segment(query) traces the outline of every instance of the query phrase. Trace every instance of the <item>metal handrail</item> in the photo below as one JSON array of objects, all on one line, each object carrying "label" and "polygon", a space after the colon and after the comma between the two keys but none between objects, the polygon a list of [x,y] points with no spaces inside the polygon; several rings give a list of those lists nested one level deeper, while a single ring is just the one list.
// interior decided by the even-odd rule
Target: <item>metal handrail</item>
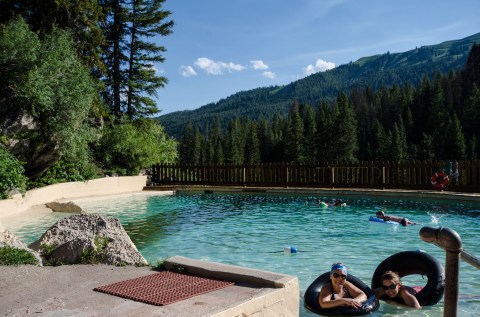
[{"label": "metal handrail", "polygon": [[462,260],[478,269],[480,269],[480,259],[471,254],[466,251],[462,250],[460,254]]},{"label": "metal handrail", "polygon": [[451,229],[442,227],[438,228],[424,227],[420,229],[419,235],[423,241],[436,245],[446,251],[445,278],[444,314],[445,317],[456,317],[457,315],[458,298],[459,290],[458,280],[459,274],[459,260],[461,259],[473,266],[480,269],[480,260],[471,254],[463,250],[461,237],[457,232]]}]

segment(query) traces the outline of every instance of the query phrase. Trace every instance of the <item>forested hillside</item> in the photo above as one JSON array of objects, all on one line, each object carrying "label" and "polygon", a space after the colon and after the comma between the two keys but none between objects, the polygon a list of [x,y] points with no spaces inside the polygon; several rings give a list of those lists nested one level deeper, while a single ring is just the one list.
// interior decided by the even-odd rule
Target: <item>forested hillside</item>
[{"label": "forested hillside", "polygon": [[435,73],[448,74],[450,70],[458,70],[463,67],[473,43],[480,43],[480,33],[462,39],[445,42],[437,45],[423,46],[404,53],[388,53],[362,58],[355,62],[340,66],[328,71],[317,73],[284,86],[265,87],[237,93],[217,102],[203,106],[195,110],[170,113],[159,117],[158,119],[169,135],[180,138],[186,125],[190,121],[199,127],[200,131],[205,132],[208,127],[213,127],[215,121],[219,119],[221,127],[225,128],[230,121],[237,117],[248,118],[254,121],[261,119],[271,120],[275,114],[286,115],[293,103],[306,104],[317,106],[323,101],[333,101],[341,91],[348,93],[357,88],[368,87],[373,90],[394,85],[410,84],[415,85],[419,84],[425,75],[431,76]]},{"label": "forested hillside", "polygon": [[[184,127],[180,149],[181,164],[255,164],[263,162],[285,162],[306,163],[326,161],[387,160],[395,161],[410,160],[448,160],[475,159],[480,156],[478,136],[480,132],[480,44],[473,44],[463,67],[459,70],[443,74],[438,70],[430,77],[425,74],[419,83],[387,84],[379,86],[359,85],[352,87],[349,92],[338,91],[335,99],[326,98],[318,104],[305,101],[290,101],[288,115],[278,111],[271,119],[256,120],[238,115],[229,121],[226,129],[222,125],[220,117],[204,132],[199,125],[190,122]],[[345,68],[361,69],[359,65],[351,64]]]}]

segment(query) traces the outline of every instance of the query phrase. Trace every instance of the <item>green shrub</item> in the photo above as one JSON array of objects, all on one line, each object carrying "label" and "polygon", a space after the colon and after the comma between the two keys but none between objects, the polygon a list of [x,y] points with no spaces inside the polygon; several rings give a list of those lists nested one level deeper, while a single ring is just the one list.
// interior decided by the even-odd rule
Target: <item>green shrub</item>
[{"label": "green shrub", "polygon": [[0,265],[13,265],[15,266],[24,264],[33,265],[38,265],[38,261],[36,257],[32,253],[28,251],[23,249],[19,249],[11,247],[4,247],[0,249]]},{"label": "green shrub", "polygon": [[13,188],[17,188],[21,192],[25,192],[26,188],[27,178],[24,174],[24,170],[23,163],[17,159],[0,143],[0,199],[8,198],[8,191]]},{"label": "green shrub", "polygon": [[48,266],[56,266],[63,265],[63,263],[62,262],[58,260],[54,260],[50,258],[52,253],[56,247],[56,245],[42,244],[41,247],[41,251],[43,259],[43,265]]},{"label": "green shrub", "polygon": [[29,183],[29,188],[37,188],[53,184],[70,182],[81,181],[92,179],[97,177],[96,168],[93,164],[85,162],[68,162],[64,160],[59,160],[56,164],[52,166],[45,172],[40,177]]},{"label": "green shrub", "polygon": [[107,236],[95,236],[94,241],[94,243],[96,247],[96,249],[88,249],[83,251],[81,256],[80,263],[83,264],[94,264],[103,263],[105,259],[105,249],[108,244],[110,240]]},{"label": "green shrub", "polygon": [[166,134],[163,127],[158,124],[153,120],[146,120],[141,120],[131,121],[125,120],[119,123],[104,128],[103,134],[96,147],[95,156],[97,160],[108,174],[129,175],[138,175],[139,171],[159,163],[172,163],[176,161],[177,157],[177,143]]}]

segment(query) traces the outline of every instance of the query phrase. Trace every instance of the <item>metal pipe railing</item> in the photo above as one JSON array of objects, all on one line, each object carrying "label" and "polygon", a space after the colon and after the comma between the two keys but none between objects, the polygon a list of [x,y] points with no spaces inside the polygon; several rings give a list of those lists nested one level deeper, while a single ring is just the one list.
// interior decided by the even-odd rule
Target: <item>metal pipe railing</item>
[{"label": "metal pipe railing", "polygon": [[459,277],[459,265],[460,255],[462,252],[462,242],[458,233],[451,229],[440,227],[441,228],[422,227],[419,233],[422,240],[429,243],[433,243],[446,251],[445,278],[444,312],[444,317],[457,317],[457,312],[459,289],[458,281]]}]

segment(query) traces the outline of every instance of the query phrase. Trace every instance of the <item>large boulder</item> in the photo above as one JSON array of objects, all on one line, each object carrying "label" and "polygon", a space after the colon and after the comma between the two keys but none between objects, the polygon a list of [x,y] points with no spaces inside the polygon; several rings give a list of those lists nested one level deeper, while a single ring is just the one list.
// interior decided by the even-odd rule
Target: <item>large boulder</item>
[{"label": "large boulder", "polygon": [[118,265],[144,265],[148,263],[139,252],[118,220],[118,219],[92,214],[84,214],[80,215],[72,215],[61,220],[56,223],[36,241],[29,246],[33,250],[39,251],[45,263],[58,264],[99,263]]},{"label": "large boulder", "polygon": [[0,248],[5,247],[10,247],[12,248],[25,250],[33,254],[38,261],[39,265],[42,265],[42,259],[39,254],[39,253],[27,247],[27,245],[19,238],[13,233],[8,231],[2,231],[4,232],[0,232]]}]

